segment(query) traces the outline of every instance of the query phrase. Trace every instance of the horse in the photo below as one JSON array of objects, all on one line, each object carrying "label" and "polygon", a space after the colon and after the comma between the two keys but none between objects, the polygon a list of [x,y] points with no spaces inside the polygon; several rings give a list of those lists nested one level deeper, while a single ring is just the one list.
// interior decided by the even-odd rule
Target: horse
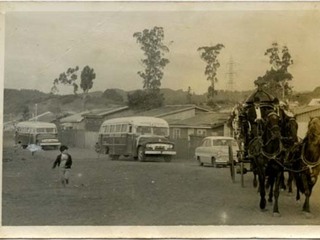
[{"label": "horse", "polygon": [[[282,120],[281,128],[282,142],[284,148],[287,153],[297,144],[298,144],[299,140],[297,133],[298,131],[298,124],[296,121],[295,117],[291,116],[285,115]],[[292,191],[293,173],[290,171],[288,171],[288,178],[287,182],[288,190],[289,193],[292,193]],[[283,186],[285,186],[284,181],[284,173],[282,177],[281,184]],[[286,155],[285,158],[286,160]]]},{"label": "horse", "polygon": [[[275,200],[273,207],[273,215],[280,215],[278,207],[278,202],[280,183],[280,178],[283,171],[283,167],[281,163],[282,159],[282,147],[280,125],[280,119],[278,115],[274,111],[270,111],[267,115],[263,124],[262,122],[262,127],[263,131],[261,136],[262,137],[258,136],[251,141],[249,145],[249,154],[253,160],[253,163],[255,171],[254,171],[258,176],[259,185],[260,201],[259,205],[261,210],[264,210],[266,207],[266,191],[265,187],[266,181],[267,176],[268,176],[270,183],[271,188],[269,193],[269,197],[268,201],[272,202],[273,196]],[[275,187],[273,192],[273,186]]]},{"label": "horse", "polygon": [[289,153],[287,158],[287,162],[291,164],[291,169],[293,173],[297,188],[296,200],[300,200],[300,192],[305,195],[305,200],[302,209],[307,215],[311,214],[310,209],[310,199],[312,192],[312,190],[317,181],[318,176],[320,172],[320,118],[311,118],[308,124],[308,129],[306,135],[303,140],[292,149]]}]

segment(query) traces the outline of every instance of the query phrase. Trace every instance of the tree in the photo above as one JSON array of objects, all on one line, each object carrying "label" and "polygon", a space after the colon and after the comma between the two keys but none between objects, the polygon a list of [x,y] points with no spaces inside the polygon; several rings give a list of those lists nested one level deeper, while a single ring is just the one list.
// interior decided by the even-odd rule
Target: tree
[{"label": "tree", "polygon": [[24,105],[22,111],[22,117],[23,121],[25,121],[29,119],[30,117],[30,110],[28,106],[26,105]]},{"label": "tree", "polygon": [[187,94],[186,98],[187,96],[187,103],[190,104],[192,103],[192,95],[191,90],[192,90],[190,86],[188,86]]},{"label": "tree", "polygon": [[271,66],[270,70],[267,70],[263,77],[259,77],[255,82],[256,83],[262,80],[266,83],[262,86],[267,89],[274,94],[277,98],[283,99],[292,93],[292,87],[290,86],[288,81],[291,81],[293,78],[292,74],[288,72],[288,67],[293,64],[289,50],[286,46],[283,46],[280,54],[280,49],[278,43],[274,42],[271,48],[266,49],[265,55],[269,57],[269,62]]},{"label": "tree", "polygon": [[[144,103],[139,105],[151,104],[154,105],[152,102],[157,102],[160,107],[163,103],[163,97],[160,93],[161,80],[162,80],[164,74],[163,71],[165,67],[169,62],[168,58],[164,58],[165,52],[169,52],[169,48],[163,43],[164,37],[164,31],[162,27],[155,27],[151,29],[145,29],[141,32],[134,32],[133,36],[136,40],[144,54],[146,58],[142,59],[141,62],[145,68],[144,71],[137,71],[138,75],[143,79],[143,89],[147,92],[144,96],[154,95],[153,99],[146,96],[146,100],[150,99],[151,102]],[[133,99],[128,96],[128,100]],[[141,95],[140,91],[137,95]]]},{"label": "tree", "polygon": [[102,95],[103,98],[109,99],[116,102],[123,102],[124,100],[122,95],[118,92],[117,91],[116,89],[107,89],[107,91],[106,89]]},{"label": "tree", "polygon": [[200,54],[200,58],[207,63],[204,74],[207,76],[207,80],[212,84],[208,87],[207,100],[208,105],[213,105],[213,99],[216,92],[215,87],[215,83],[218,82],[218,78],[216,77],[218,68],[220,67],[220,64],[217,58],[220,53],[221,49],[224,48],[224,45],[219,43],[214,46],[208,46],[200,47],[197,49]]},{"label": "tree", "polygon": [[60,74],[58,79],[57,77],[53,82],[53,86],[51,89],[51,93],[55,94],[55,93],[59,92],[57,85],[62,84],[69,86],[73,86],[73,90],[74,94],[76,94],[78,89],[78,86],[75,81],[77,80],[77,72],[79,69],[78,65],[74,68],[68,68],[68,70],[67,71]]},{"label": "tree", "polygon": [[92,88],[93,84],[93,80],[96,78],[96,74],[94,73],[94,69],[89,67],[90,66],[85,66],[82,71],[81,74],[81,81],[80,86],[83,91],[84,94],[88,93],[88,91]]},{"label": "tree", "polygon": [[160,107],[163,105],[164,99],[163,94],[160,93],[160,91],[154,92],[141,90],[137,90],[132,93],[128,93],[128,106],[133,109],[139,109],[148,110],[154,108]]}]

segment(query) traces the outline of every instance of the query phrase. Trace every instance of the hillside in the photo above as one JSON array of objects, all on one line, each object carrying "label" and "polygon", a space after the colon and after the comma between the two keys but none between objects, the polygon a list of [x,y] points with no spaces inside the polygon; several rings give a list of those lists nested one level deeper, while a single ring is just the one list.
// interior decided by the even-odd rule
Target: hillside
[{"label": "hillside", "polygon": [[[108,89],[104,92],[100,91],[92,92],[87,95],[85,100],[83,94],[73,95],[56,95],[48,94],[35,90],[28,90],[4,89],[4,121],[17,120],[24,118],[32,117],[36,110],[38,114],[49,111],[58,116],[62,116],[69,112],[76,112],[93,109],[102,108],[112,105],[126,105],[127,98],[127,94],[133,91],[128,92],[120,89]],[[242,101],[248,97],[252,91],[218,91],[218,93],[215,97],[217,104],[224,108],[230,108],[237,102]],[[169,105],[176,104],[185,104],[189,103],[187,97],[187,92],[182,90],[174,90],[165,88],[161,90],[165,99],[165,104]],[[302,105],[306,104],[313,98],[319,98],[320,94],[320,86],[311,92],[294,93],[292,100],[297,101]],[[206,98],[205,94],[200,95],[192,94],[191,99],[191,103],[201,106],[205,106]]]}]

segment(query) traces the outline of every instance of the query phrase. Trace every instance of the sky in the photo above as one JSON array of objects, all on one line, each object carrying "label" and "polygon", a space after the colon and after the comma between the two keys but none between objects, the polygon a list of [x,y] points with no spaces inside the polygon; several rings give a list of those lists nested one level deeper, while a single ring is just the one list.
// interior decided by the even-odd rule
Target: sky
[{"label": "sky", "polygon": [[[142,80],[137,73],[145,68],[141,63],[143,53],[132,34],[158,26],[163,27],[165,36],[163,43],[171,50],[164,55],[170,62],[165,68],[161,87],[166,88],[187,90],[189,85],[194,93],[201,94],[206,92],[209,84],[204,73],[206,63],[200,59],[198,47],[215,45],[221,43],[225,46],[217,58],[221,65],[217,72],[218,82],[215,89],[245,90],[254,89],[253,81],[264,74],[270,67],[265,51],[276,41],[280,47],[287,46],[294,62],[289,71],[295,78],[290,82],[295,91],[311,91],[320,84],[319,78],[320,74],[320,11],[318,3],[252,3],[248,2],[230,3],[195,2],[181,3],[166,2],[142,3],[138,2],[124,3],[79,3],[69,4],[45,3],[13,3],[5,8],[4,67],[4,88],[25,89],[35,89],[48,93],[52,86],[53,80],[70,67],[79,66],[80,70],[87,65],[94,69],[96,76],[92,91],[103,91],[110,88],[119,88],[125,90],[133,90],[142,88]],[[59,86],[60,93],[72,93],[72,88]],[[230,75],[232,75],[232,84],[230,84]]]}]

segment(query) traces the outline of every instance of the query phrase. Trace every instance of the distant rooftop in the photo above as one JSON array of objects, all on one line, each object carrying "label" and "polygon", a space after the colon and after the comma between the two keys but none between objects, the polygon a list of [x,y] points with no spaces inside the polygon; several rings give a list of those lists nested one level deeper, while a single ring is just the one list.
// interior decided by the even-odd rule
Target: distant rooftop
[{"label": "distant rooftop", "polygon": [[192,126],[213,127],[223,125],[227,120],[230,114],[229,113],[215,112],[202,112],[204,113],[200,113],[195,116],[194,117],[182,120],[168,120],[168,122],[172,127],[172,125],[179,126],[188,126],[188,127]]}]

